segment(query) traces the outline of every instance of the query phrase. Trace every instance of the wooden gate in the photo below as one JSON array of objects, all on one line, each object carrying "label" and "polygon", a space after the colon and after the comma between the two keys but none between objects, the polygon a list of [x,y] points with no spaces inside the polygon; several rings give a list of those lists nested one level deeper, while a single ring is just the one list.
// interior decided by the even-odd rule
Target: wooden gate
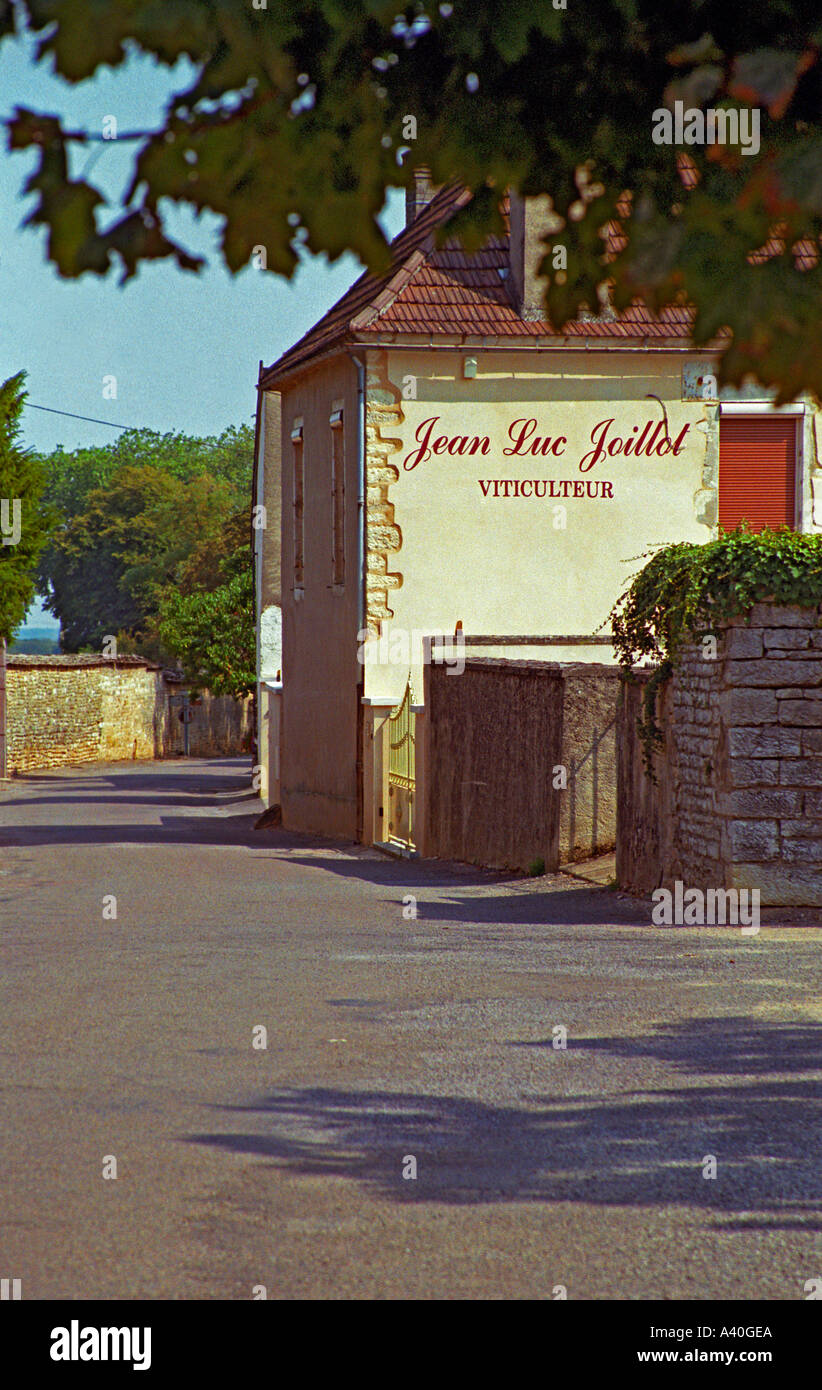
[{"label": "wooden gate", "polygon": [[410,679],[402,699],[389,718],[389,769],[388,776],[389,808],[388,836],[389,842],[410,851],[414,849],[413,832],[415,783],[415,715],[412,709],[413,694]]}]

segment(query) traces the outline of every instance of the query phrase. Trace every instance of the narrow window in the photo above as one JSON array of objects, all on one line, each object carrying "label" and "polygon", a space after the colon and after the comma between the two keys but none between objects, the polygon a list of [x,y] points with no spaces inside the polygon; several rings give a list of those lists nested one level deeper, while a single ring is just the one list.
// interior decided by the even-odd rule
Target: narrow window
[{"label": "narrow window", "polygon": [[293,429],[291,435],[293,450],[293,543],[294,565],[294,587],[302,587],[304,583],[304,447],[302,425]]},{"label": "narrow window", "polygon": [[343,585],[345,574],[345,470],[343,412],[339,410],[333,412],[330,419],[331,429],[331,476],[332,498],[332,583],[337,586]]}]

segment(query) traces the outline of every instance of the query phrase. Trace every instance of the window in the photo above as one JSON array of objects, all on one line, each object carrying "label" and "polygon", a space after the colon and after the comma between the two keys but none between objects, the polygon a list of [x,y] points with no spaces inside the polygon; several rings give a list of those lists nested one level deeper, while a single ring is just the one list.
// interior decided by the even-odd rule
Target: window
[{"label": "window", "polygon": [[720,416],[719,504],[718,521],[724,529],[735,529],[744,519],[755,532],[767,527],[796,526],[796,444],[797,416],[788,414],[763,414]]},{"label": "window", "polygon": [[291,432],[293,451],[293,546],[294,568],[294,586],[301,588],[304,583],[304,453],[303,430],[301,425],[297,425]]},{"label": "window", "polygon": [[342,409],[333,412],[330,418],[331,432],[331,479],[332,501],[332,581],[335,586],[343,586],[345,574],[345,468],[343,414]]}]

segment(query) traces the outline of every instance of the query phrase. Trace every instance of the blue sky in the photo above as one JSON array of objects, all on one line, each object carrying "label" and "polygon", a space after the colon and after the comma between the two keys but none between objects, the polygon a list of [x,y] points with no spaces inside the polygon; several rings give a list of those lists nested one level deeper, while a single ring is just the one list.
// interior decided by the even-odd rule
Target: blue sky
[{"label": "blue sky", "polygon": [[[25,152],[3,155],[0,182],[0,381],[25,368],[31,403],[132,426],[209,435],[253,418],[258,361],[272,362],[340,296],[362,269],[353,256],[330,264],[322,257],[307,257],[292,282],[249,267],[234,278],[217,263],[218,218],[171,209],[167,225],[171,236],[210,262],[198,276],[179,271],[171,262],[143,266],[126,287],[118,288],[116,270],[104,281],[90,275],[64,282],[44,259],[44,231],[20,227],[34,200],[22,198],[22,188],[37,156]],[[74,128],[101,131],[103,116],[115,115],[120,129],[150,127],[159,122],[168,93],[186,82],[190,70],[184,61],[170,71],[135,53],[120,69],[100,69],[94,78],[73,88],[33,61],[30,41],[20,37],[0,44],[0,111],[6,116],[17,104],[60,115]],[[24,443],[43,451],[104,443],[117,437],[114,429],[29,409],[24,412]],[[130,147],[111,142],[79,149],[78,170],[96,159],[88,176],[110,196],[126,184]],[[402,227],[403,197],[399,191],[390,196],[382,222],[387,233],[394,236]],[[117,400],[103,398],[103,376],[117,377]]]}]

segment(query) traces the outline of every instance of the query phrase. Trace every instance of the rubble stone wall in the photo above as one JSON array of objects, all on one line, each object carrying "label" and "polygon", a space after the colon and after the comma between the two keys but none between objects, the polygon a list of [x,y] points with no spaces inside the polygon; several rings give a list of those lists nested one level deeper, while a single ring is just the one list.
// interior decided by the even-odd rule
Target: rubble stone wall
[{"label": "rubble stone wall", "polygon": [[[166,680],[161,670],[138,658],[124,657],[115,660],[92,656],[10,656],[7,660],[7,774],[94,762],[113,762],[171,757],[183,751],[184,730],[179,718],[179,705],[169,701],[182,688]],[[205,696],[194,708],[189,731],[190,756],[232,755],[251,748],[251,702]]]}]

